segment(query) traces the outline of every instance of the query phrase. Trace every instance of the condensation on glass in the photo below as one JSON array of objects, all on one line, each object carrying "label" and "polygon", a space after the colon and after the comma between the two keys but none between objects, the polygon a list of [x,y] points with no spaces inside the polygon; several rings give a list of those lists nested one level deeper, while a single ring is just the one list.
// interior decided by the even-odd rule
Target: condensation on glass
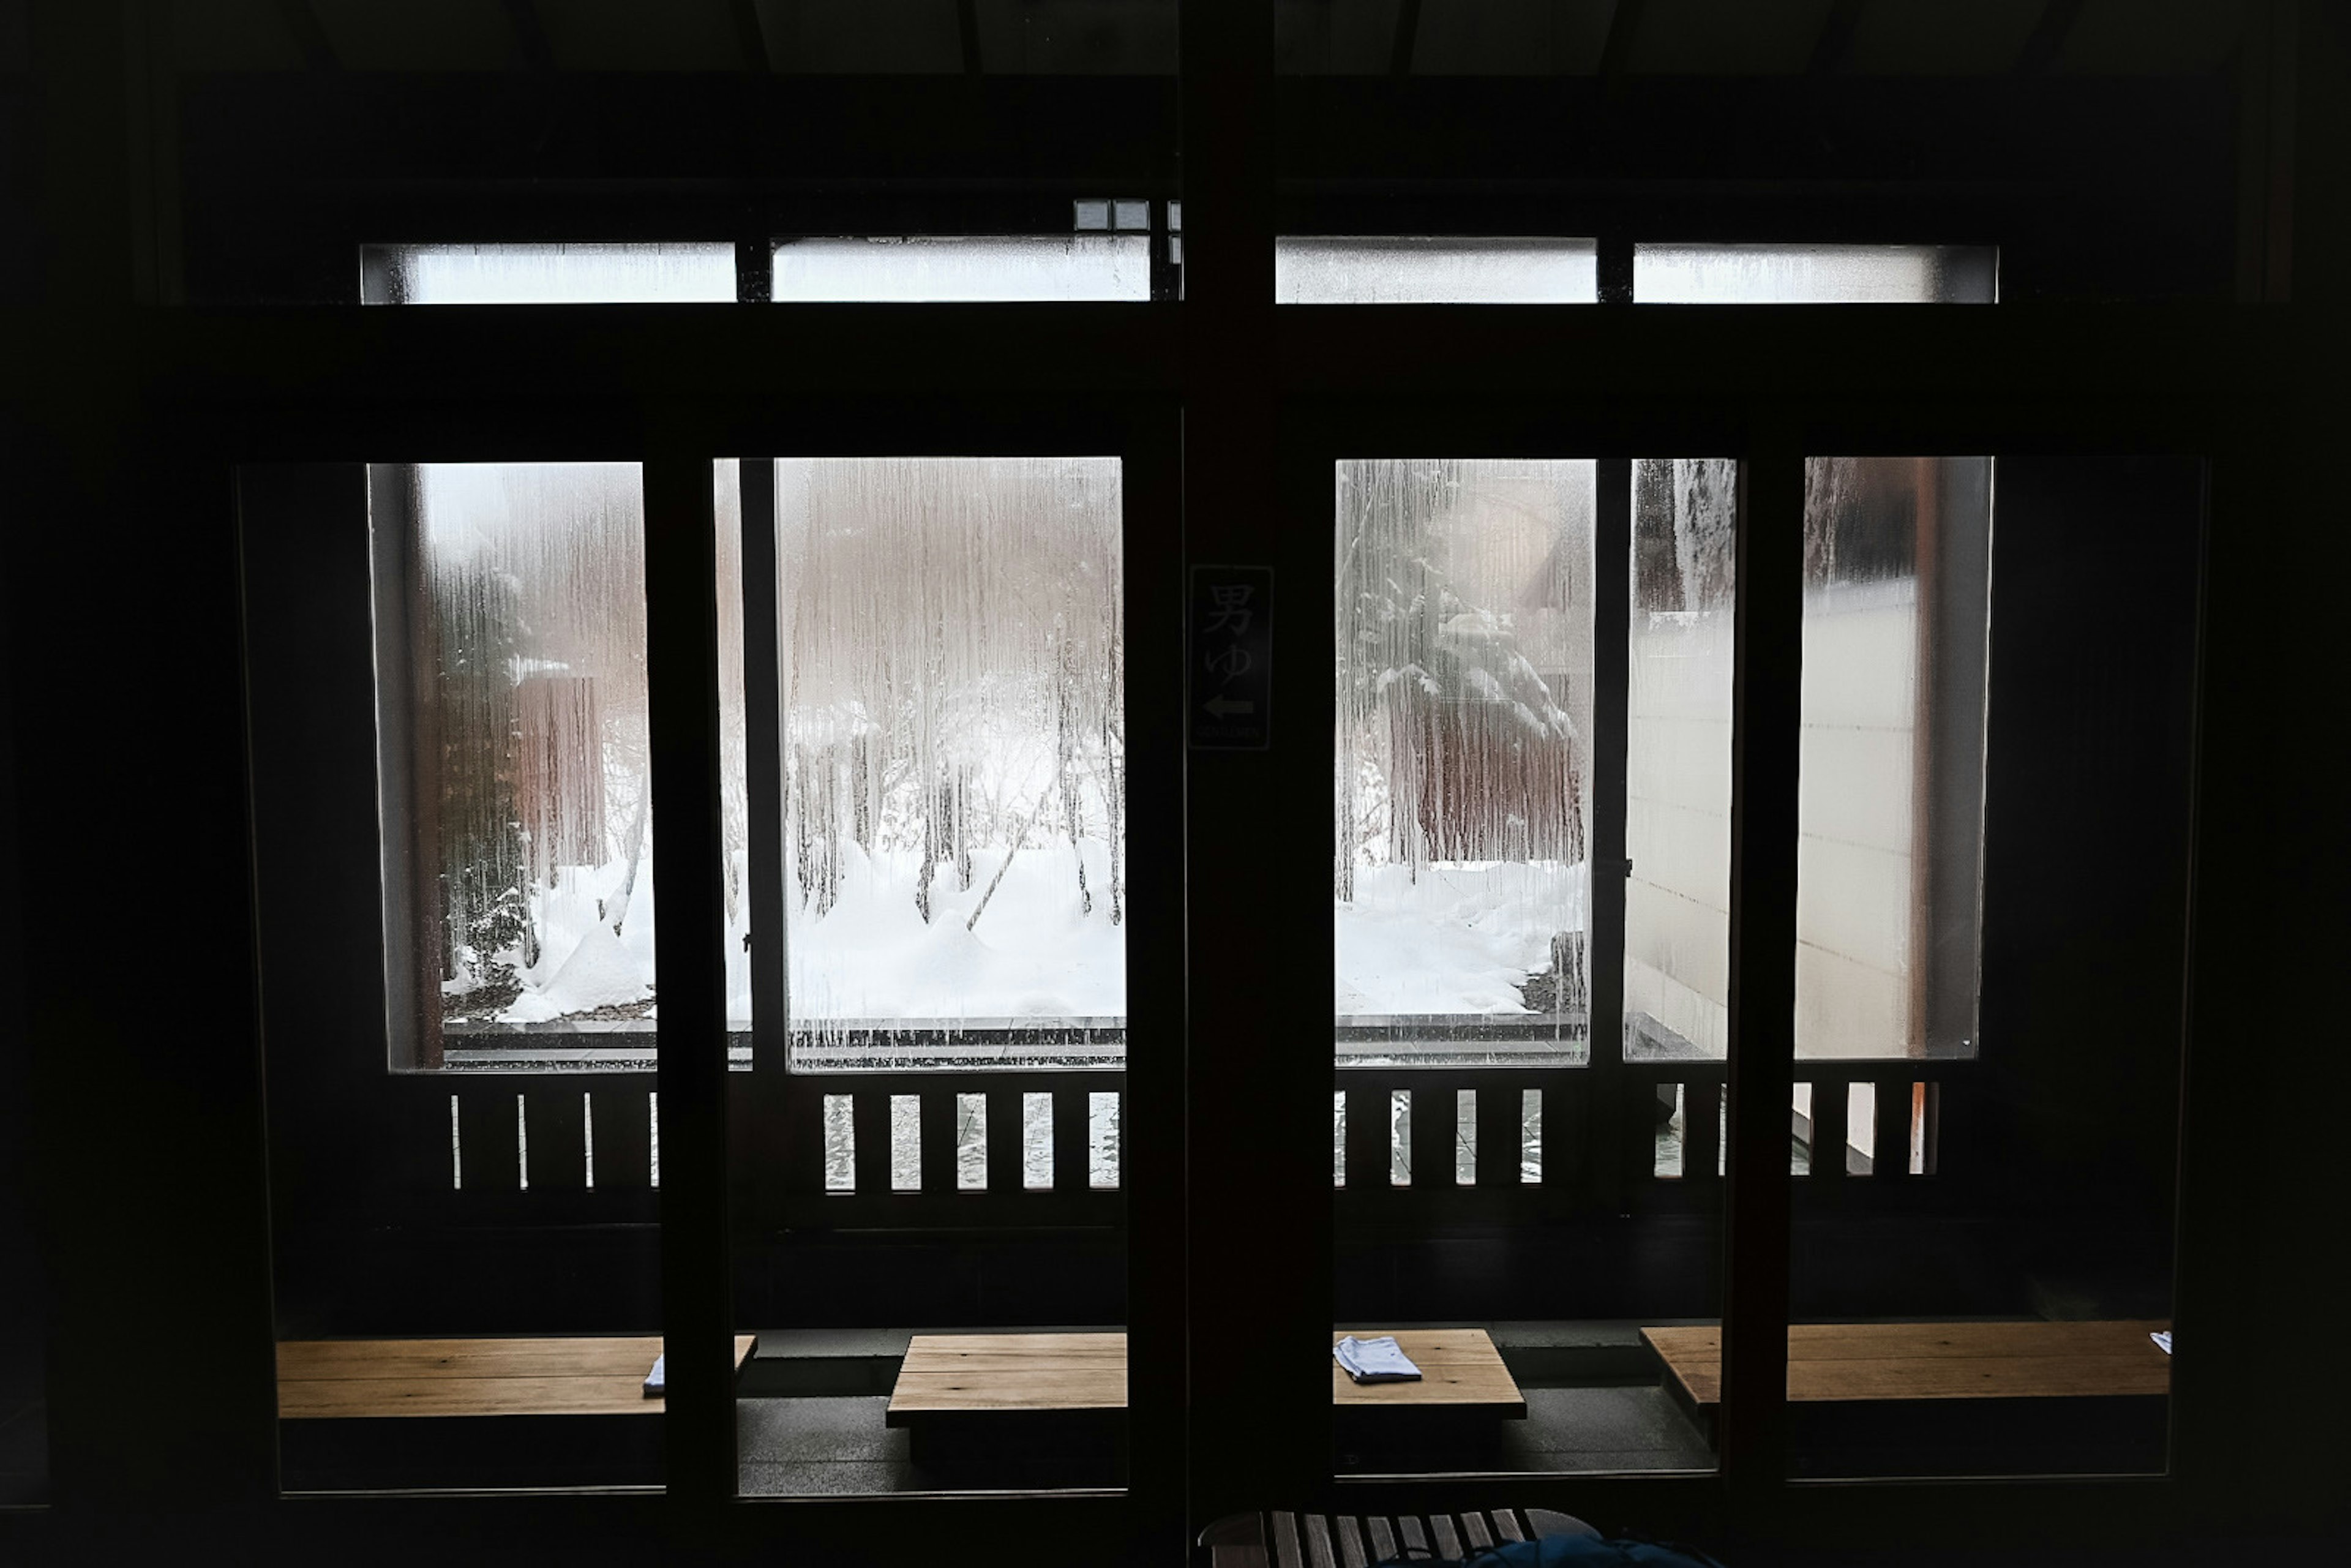
[{"label": "condensation on glass", "polygon": [[1343,460],[1337,467],[1334,831],[1335,1013],[1340,1063],[1581,1062],[1588,1052],[1586,956],[1593,561],[1593,466],[1589,461],[1443,459]]},{"label": "condensation on glass", "polygon": [[1966,1057],[1975,1054],[1991,543],[1991,459],[1981,457],[1811,458],[1806,469],[1799,814],[1795,1043],[1799,1057]]},{"label": "condensation on glass", "polygon": [[778,633],[783,715],[789,1046],[796,1067],[842,1070],[1031,1064],[1114,1067],[1123,1061],[1125,1016],[1126,826],[1120,463],[1109,457],[782,459],[776,464]]},{"label": "condensation on glass", "polygon": [[1635,461],[1628,646],[1625,831],[1631,870],[1625,883],[1624,1048],[1627,1060],[1723,1057],[1728,1043],[1730,783],[1737,466],[1728,458],[1657,458]]},{"label": "condensation on glass", "polygon": [[[376,465],[370,468],[390,1050],[393,1066],[630,1066],[653,1041],[656,996],[641,474],[630,464]],[[748,1018],[747,963],[741,952],[743,860],[740,749],[730,769],[726,893],[729,998]],[[723,601],[740,599],[732,470],[716,483]],[[741,730],[740,634],[721,696],[732,728]]]},{"label": "condensation on glass", "polygon": [[1594,302],[1596,296],[1596,243],[1589,239],[1528,237],[1422,236],[1290,236],[1277,237],[1275,252],[1275,299],[1280,304],[1583,304]]},{"label": "condensation on glass", "polygon": [[361,301],[366,304],[419,305],[731,302],[737,297],[735,248],[730,243],[663,243],[602,244],[561,243],[375,245],[361,246]]},{"label": "condensation on glass", "polygon": [[1997,249],[1990,246],[1961,246],[1786,244],[1642,244],[1635,247],[1634,298],[1637,303],[1677,304],[1855,303],[1993,303],[1997,298]]},{"label": "condensation on glass", "polygon": [[1083,235],[995,236],[810,237],[781,240],[774,245],[771,297],[777,302],[895,303],[1147,301],[1151,296],[1150,237],[1144,234],[1087,234]]}]

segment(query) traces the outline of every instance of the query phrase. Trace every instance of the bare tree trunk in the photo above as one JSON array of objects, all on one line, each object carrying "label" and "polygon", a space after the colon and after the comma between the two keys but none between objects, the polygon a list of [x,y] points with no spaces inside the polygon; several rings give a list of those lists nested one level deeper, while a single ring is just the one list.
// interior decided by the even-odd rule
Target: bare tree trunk
[{"label": "bare tree trunk", "polygon": [[1056,676],[1056,787],[1061,799],[1064,827],[1073,851],[1081,915],[1091,915],[1093,901],[1088,884],[1082,841],[1083,816],[1074,774],[1076,738],[1072,724],[1073,685],[1076,678],[1066,637],[1061,646]]},{"label": "bare tree trunk", "polygon": [[975,929],[977,921],[1009,867],[1013,858],[1025,840],[1027,832],[1044,805],[1045,797],[1040,795],[1035,806],[1008,842],[1004,859],[967,923],[967,931]]},{"label": "bare tree trunk", "polygon": [[638,782],[637,796],[629,833],[631,846],[628,865],[621,887],[601,913],[616,935],[620,934],[629,908],[643,851],[650,795],[649,776],[641,773]]}]

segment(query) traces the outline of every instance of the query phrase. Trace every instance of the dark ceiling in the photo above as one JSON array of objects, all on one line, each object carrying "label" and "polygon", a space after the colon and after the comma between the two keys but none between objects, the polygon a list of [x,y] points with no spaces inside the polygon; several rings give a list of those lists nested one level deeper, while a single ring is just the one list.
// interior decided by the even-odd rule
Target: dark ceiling
[{"label": "dark ceiling", "polygon": [[[550,70],[896,75],[1172,74],[1178,59],[1176,0],[171,0],[169,37],[158,40],[178,68],[191,73],[303,69],[406,72]],[[2209,73],[2228,64],[2247,25],[2243,0],[1276,0],[1279,68],[1290,74],[1471,76],[1712,75],[1992,76],[2009,72],[2158,76]]]}]

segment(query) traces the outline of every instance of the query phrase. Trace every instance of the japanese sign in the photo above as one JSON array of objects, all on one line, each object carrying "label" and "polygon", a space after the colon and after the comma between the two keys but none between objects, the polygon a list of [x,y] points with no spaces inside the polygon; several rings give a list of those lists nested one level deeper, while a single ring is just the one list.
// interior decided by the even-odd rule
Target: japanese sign
[{"label": "japanese sign", "polygon": [[1196,566],[1192,569],[1189,621],[1189,740],[1196,749],[1264,749],[1270,747],[1272,570],[1265,567]]}]

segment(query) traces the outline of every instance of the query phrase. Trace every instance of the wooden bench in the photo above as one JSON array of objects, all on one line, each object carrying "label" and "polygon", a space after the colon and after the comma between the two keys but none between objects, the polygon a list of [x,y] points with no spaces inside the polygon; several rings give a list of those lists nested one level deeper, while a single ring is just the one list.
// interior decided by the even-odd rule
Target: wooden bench
[{"label": "wooden bench", "polygon": [[[1818,1457],[1825,1473],[1858,1464],[1871,1468],[1965,1463],[1960,1450],[1971,1449],[1991,1464],[2024,1470],[2080,1458],[2094,1468],[2139,1469],[2160,1464],[2162,1400],[2169,1390],[2169,1355],[2148,1337],[2170,1325],[2163,1321],[1791,1324],[1786,1387],[1797,1441]],[[1645,1328],[1641,1334],[1665,1364],[1668,1390],[1710,1436],[1719,1408],[1721,1339],[1719,1327]]]},{"label": "wooden bench", "polygon": [[[663,1422],[640,1418],[664,1411],[665,1400],[643,1394],[643,1384],[663,1345],[658,1336],[298,1341],[278,1345],[281,1474],[287,1490],[602,1485],[658,1486],[664,1479]],[[753,1335],[734,1341],[738,1374],[755,1346]]]},{"label": "wooden bench", "polygon": [[1574,1516],[1541,1509],[1491,1511],[1422,1516],[1333,1516],[1281,1512],[1238,1514],[1217,1521],[1202,1532],[1201,1543],[1210,1550],[1213,1568],[1363,1568],[1395,1558],[1460,1558],[1468,1552],[1505,1542],[1562,1536],[1594,1537],[1600,1532]]},{"label": "wooden bench", "polygon": [[[281,1419],[344,1419],[379,1417],[643,1415],[662,1412],[664,1401],[643,1394],[643,1385],[664,1344],[660,1337],[561,1337],[539,1338],[345,1340],[283,1342],[278,1347],[278,1402]],[[734,1361],[738,1374],[755,1346],[755,1336],[737,1335]]]},{"label": "wooden bench", "polygon": [[[1032,1448],[1062,1435],[1073,1450],[1098,1442],[1106,1431],[1122,1435],[1127,1392],[1125,1334],[1111,1333],[922,1334],[912,1337],[885,1414],[885,1426],[909,1429],[918,1462],[990,1457],[1018,1427],[1021,1447]],[[1343,1439],[1491,1430],[1494,1422],[1526,1417],[1527,1404],[1485,1330],[1467,1328],[1409,1330],[1335,1330],[1332,1343],[1348,1333],[1365,1339],[1391,1332],[1424,1375],[1420,1381],[1357,1385],[1332,1361],[1331,1386]]]}]

